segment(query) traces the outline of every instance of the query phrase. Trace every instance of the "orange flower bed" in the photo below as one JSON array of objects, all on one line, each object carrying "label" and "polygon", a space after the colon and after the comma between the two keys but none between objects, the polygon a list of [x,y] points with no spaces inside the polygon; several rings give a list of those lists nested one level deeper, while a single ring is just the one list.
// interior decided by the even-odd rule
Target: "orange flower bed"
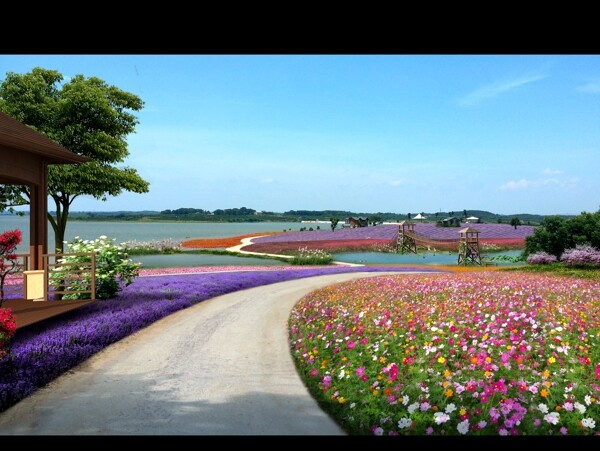
[{"label": "orange flower bed", "polygon": [[272,235],[282,233],[282,232],[259,232],[255,233],[230,237],[203,239],[194,239],[185,241],[181,243],[181,247],[192,249],[203,249],[226,248],[236,246],[242,244],[242,239],[259,236]]}]

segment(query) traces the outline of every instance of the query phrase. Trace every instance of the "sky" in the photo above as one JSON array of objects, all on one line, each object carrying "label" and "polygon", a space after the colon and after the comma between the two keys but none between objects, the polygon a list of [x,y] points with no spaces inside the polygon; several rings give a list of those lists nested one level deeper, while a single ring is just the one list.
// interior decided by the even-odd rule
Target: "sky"
[{"label": "sky", "polygon": [[0,54],[0,82],[11,72],[23,74],[37,67],[59,71],[66,80],[77,74],[97,78],[140,97],[145,108],[134,113],[139,122],[134,133],[127,137],[129,156],[118,166],[134,168],[150,186],[147,194],[125,192],[104,202],[89,196],[76,198],[70,211],[131,211],[194,208],[209,210],[246,207],[260,211],[281,212],[292,210],[336,210],[363,213],[426,213],[479,210],[502,214],[576,215],[600,210],[600,55],[590,54],[478,54],[131,54],[92,54],[34,55]]}]

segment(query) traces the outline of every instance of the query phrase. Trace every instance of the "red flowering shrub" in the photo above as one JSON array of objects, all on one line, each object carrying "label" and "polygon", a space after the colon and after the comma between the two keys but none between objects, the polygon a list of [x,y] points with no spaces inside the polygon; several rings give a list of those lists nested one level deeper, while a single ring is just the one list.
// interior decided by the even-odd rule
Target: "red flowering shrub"
[{"label": "red flowering shrub", "polygon": [[17,229],[10,231],[6,231],[0,235],[0,307],[4,300],[4,283],[7,275],[11,273],[19,270],[18,258],[15,252],[18,245],[21,241],[22,237],[21,231]]},{"label": "red flowering shrub", "polygon": [[14,335],[16,331],[16,323],[15,318],[10,308],[0,308],[0,360],[7,354],[8,350],[8,345],[11,339]]}]

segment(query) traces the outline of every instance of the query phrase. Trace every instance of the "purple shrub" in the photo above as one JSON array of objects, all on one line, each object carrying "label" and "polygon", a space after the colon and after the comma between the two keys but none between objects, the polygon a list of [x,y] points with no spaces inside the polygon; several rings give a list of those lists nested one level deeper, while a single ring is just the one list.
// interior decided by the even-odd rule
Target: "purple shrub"
[{"label": "purple shrub", "polygon": [[532,264],[549,264],[557,262],[557,257],[542,251],[532,254],[527,257],[527,263]]},{"label": "purple shrub", "polygon": [[564,265],[573,267],[578,266],[585,266],[600,267],[600,250],[588,245],[576,245],[576,247],[565,251],[561,256],[560,260]]},{"label": "purple shrub", "polygon": [[[0,362],[0,412],[17,403],[65,372],[79,364],[104,348],[170,314],[208,299],[239,290],[285,281],[321,275],[353,272],[414,271],[412,267],[382,266],[365,267],[331,266],[329,267],[296,269],[292,270],[244,271],[141,277],[118,293],[115,298],[95,301],[80,308],[15,331],[8,354]],[[421,272],[445,272],[438,269],[417,268]]]}]

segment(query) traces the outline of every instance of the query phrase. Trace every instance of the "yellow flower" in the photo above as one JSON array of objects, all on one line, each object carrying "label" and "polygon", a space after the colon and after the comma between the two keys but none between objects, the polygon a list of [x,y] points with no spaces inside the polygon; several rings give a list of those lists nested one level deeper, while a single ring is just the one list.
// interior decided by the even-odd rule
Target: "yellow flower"
[{"label": "yellow flower", "polygon": [[555,363],[556,361],[555,357],[551,356],[553,357],[548,358],[548,360],[547,360],[549,364]]},{"label": "yellow flower", "polygon": [[549,391],[545,388],[541,390],[540,391],[540,396],[544,397],[544,398],[548,396],[549,395]]},{"label": "yellow flower", "polygon": [[440,356],[437,360],[438,363],[443,364],[447,361],[446,360],[444,357]]},{"label": "yellow flower", "polygon": [[346,399],[342,396],[343,397],[338,398],[338,403],[342,404],[346,403]]},{"label": "yellow flower", "polygon": [[544,378],[548,378],[550,375],[549,371],[548,370],[544,370],[542,373],[542,377]]},{"label": "yellow flower", "polygon": [[449,397],[453,396],[453,390],[451,389],[447,389],[444,391],[444,395],[449,398]]}]

